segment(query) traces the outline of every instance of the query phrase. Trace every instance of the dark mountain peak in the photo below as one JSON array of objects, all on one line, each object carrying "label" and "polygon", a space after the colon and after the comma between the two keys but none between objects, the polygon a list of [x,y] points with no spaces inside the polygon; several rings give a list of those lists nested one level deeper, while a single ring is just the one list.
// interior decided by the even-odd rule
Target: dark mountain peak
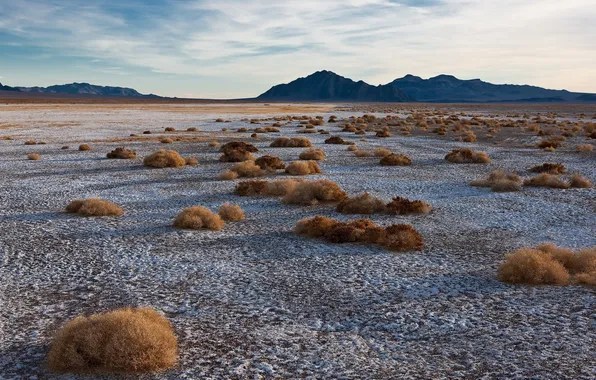
[{"label": "dark mountain peak", "polygon": [[459,82],[460,80],[454,76],[453,75],[441,74],[440,75],[433,77],[432,77],[427,80],[432,81],[442,81],[455,82]]},{"label": "dark mountain peak", "polygon": [[131,88],[95,85],[84,82],[81,83],[77,82],[66,84],[44,87],[21,87],[19,90],[28,92],[52,93],[78,95],[81,94],[101,96],[111,96],[134,97],[140,97],[144,96],[137,91]]},{"label": "dark mountain peak", "polygon": [[0,91],[14,91],[19,92],[20,90],[20,89],[13,87],[5,85],[4,86],[1,82],[0,84]]}]

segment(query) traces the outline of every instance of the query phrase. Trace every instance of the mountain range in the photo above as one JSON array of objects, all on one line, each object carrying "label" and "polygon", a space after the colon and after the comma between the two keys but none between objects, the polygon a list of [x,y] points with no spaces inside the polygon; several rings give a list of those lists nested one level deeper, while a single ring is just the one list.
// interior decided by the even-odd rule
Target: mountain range
[{"label": "mountain range", "polygon": [[276,85],[266,92],[257,97],[258,100],[271,101],[335,101],[418,102],[434,102],[438,103],[471,102],[591,102],[596,101],[596,94],[575,93],[564,90],[551,90],[529,85],[513,85],[507,84],[497,85],[482,81],[480,79],[462,80],[450,75],[440,75],[426,80],[410,74],[384,85],[373,86],[361,81],[356,82],[329,71],[324,70],[293,81],[287,84]]},{"label": "mountain range", "polygon": [[[286,84],[279,84],[253,99],[241,99],[248,101],[252,100],[273,102],[274,101],[303,101],[314,102],[318,101],[353,102],[422,102],[445,103],[528,102],[544,102],[571,103],[596,102],[596,94],[570,92],[565,90],[551,90],[529,85],[493,84],[478,79],[462,80],[450,75],[441,75],[427,79],[409,74],[384,85],[373,86],[361,80],[357,82],[324,69]],[[73,95],[89,95],[107,97],[160,98],[157,94],[144,95],[131,88],[92,85],[88,83],[75,83],[45,87],[11,87],[0,84],[0,91],[30,93]]]}]

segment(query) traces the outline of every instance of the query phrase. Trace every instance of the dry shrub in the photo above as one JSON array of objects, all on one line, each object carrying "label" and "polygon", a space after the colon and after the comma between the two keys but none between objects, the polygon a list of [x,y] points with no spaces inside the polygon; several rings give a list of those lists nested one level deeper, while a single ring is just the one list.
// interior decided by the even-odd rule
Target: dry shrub
[{"label": "dry shrub", "polygon": [[468,148],[461,149],[455,149],[453,150],[445,156],[446,160],[453,163],[490,163],[491,161],[487,154],[484,152],[475,152]]},{"label": "dry shrub", "polygon": [[216,141],[214,140],[210,142],[209,142],[208,146],[214,148],[212,147],[216,147],[220,144]]},{"label": "dry shrub", "polygon": [[314,181],[310,181],[298,182],[285,196],[282,200],[283,203],[290,204],[315,205],[321,202],[339,202],[346,198],[347,194],[333,181],[329,180],[318,180]]},{"label": "dry shrub", "polygon": [[143,162],[144,166],[156,168],[177,167],[181,167],[186,165],[186,160],[177,152],[173,150],[168,150],[162,149],[144,158]]},{"label": "dry shrub", "polygon": [[396,225],[392,225],[386,228],[375,225],[371,220],[365,219],[360,219],[348,222],[340,222],[334,219],[320,216],[298,221],[294,231],[298,234],[313,237],[322,237],[330,242],[335,243],[357,242],[379,244],[386,248],[397,251],[421,250],[424,244],[422,236],[410,225],[402,224]]},{"label": "dry shrub", "polygon": [[524,180],[524,186],[535,187],[543,187],[556,188],[565,189],[570,187],[569,183],[564,182],[560,180],[558,176],[546,173],[542,173],[528,179]]},{"label": "dry shrub", "polygon": [[395,197],[385,206],[387,214],[391,214],[395,215],[398,214],[402,215],[411,213],[426,214],[432,210],[432,206],[428,203],[424,201],[420,200],[410,200],[404,197]]},{"label": "dry shrub", "polygon": [[197,166],[199,163],[198,159],[195,157],[186,157],[185,160],[186,165],[189,166]]},{"label": "dry shrub", "polygon": [[188,132],[197,132],[198,130],[198,128],[194,127],[190,127],[185,130]]},{"label": "dry shrub", "polygon": [[376,133],[376,137],[387,138],[392,136],[390,132],[387,130],[382,130],[377,132]]},{"label": "dry shrub", "polygon": [[547,173],[555,175],[563,174],[567,171],[566,170],[563,164],[557,163],[542,163],[544,164],[534,166],[528,170],[531,172],[538,173]]},{"label": "dry shrub", "polygon": [[575,147],[575,148],[577,152],[585,153],[590,152],[591,152],[594,150],[594,146],[591,144],[580,144]]},{"label": "dry shrub", "polygon": [[359,148],[355,145],[350,145],[349,147],[348,145],[347,151],[357,151],[358,149]]},{"label": "dry shrub", "polygon": [[110,152],[106,155],[108,159],[132,159],[136,158],[136,151],[119,147]]},{"label": "dry shrub", "polygon": [[383,213],[386,209],[384,201],[378,198],[370,196],[367,192],[363,194],[359,195],[352,198],[348,198],[339,203],[335,211],[342,213],[347,214],[368,214]]},{"label": "dry shrub", "polygon": [[279,157],[275,156],[266,155],[256,159],[255,164],[262,168],[263,170],[272,172],[277,170],[281,170],[285,169],[285,165],[283,161]]},{"label": "dry shrub", "polygon": [[461,136],[461,140],[464,142],[476,142],[477,140],[477,138],[473,131],[467,131]]},{"label": "dry shrub", "polygon": [[92,149],[90,145],[86,144],[81,144],[79,147],[79,151],[88,151]]},{"label": "dry shrub", "polygon": [[187,229],[208,229],[214,231],[219,231],[224,227],[225,223],[223,219],[219,215],[214,213],[210,210],[202,206],[192,206],[184,209],[174,220],[173,225],[178,228]]},{"label": "dry shrub", "polygon": [[238,177],[257,177],[262,176],[266,173],[262,170],[260,166],[256,165],[254,161],[245,161],[234,164],[230,170],[238,174]]},{"label": "dry shrub", "polygon": [[326,144],[344,144],[345,142],[341,137],[337,136],[334,136],[330,137],[323,142]]},{"label": "dry shrub", "polygon": [[235,172],[230,170],[226,170],[218,174],[217,178],[220,180],[233,180],[238,178],[238,174]]},{"label": "dry shrub", "polygon": [[235,193],[241,196],[266,195],[266,190],[268,181],[264,180],[251,180],[247,181],[243,181],[237,184],[235,191]]},{"label": "dry shrub", "polygon": [[162,138],[161,137],[160,142],[164,144],[169,144],[173,143],[173,140],[170,138]]},{"label": "dry shrub", "polygon": [[358,151],[354,151],[354,155],[359,158],[362,158],[369,157],[373,154],[371,152],[362,150],[356,150]]},{"label": "dry shrub", "polygon": [[27,157],[28,159],[29,160],[40,160],[41,158],[41,156],[37,153],[30,153],[30,155],[29,153]]},{"label": "dry shrub", "polygon": [[285,137],[279,137],[273,141],[270,145],[270,147],[286,147],[290,148],[303,147],[311,147],[312,143],[307,138],[303,137],[295,137],[291,138]]},{"label": "dry shrub", "polygon": [[594,186],[590,180],[578,174],[574,174],[570,179],[569,184],[570,187],[575,188],[591,188]]},{"label": "dry shrub", "polygon": [[287,174],[298,176],[303,175],[318,174],[322,173],[322,172],[317,162],[313,160],[307,161],[295,161],[288,165],[285,170]]},{"label": "dry shrub", "polygon": [[165,132],[173,132],[177,130],[173,127],[166,127],[165,130]]},{"label": "dry shrub", "polygon": [[383,166],[407,166],[411,165],[412,161],[410,158],[402,154],[390,154],[386,156],[385,156],[380,160],[380,164]]},{"label": "dry shrub", "polygon": [[498,276],[501,281],[512,283],[533,284],[553,284],[557,285],[574,284],[596,285],[596,247],[582,249],[575,252],[569,249],[561,248],[551,243],[540,244],[536,249],[523,248],[505,256],[505,261],[499,268]]},{"label": "dry shrub", "polygon": [[227,222],[233,222],[243,220],[245,219],[245,214],[239,205],[233,205],[226,202],[219,208],[218,213],[223,220]]},{"label": "dry shrub", "polygon": [[122,208],[115,204],[109,201],[96,198],[91,198],[87,199],[77,199],[70,202],[66,207],[65,211],[69,213],[75,213],[84,216],[121,216],[124,212]]},{"label": "dry shrub", "polygon": [[384,157],[388,156],[392,154],[391,150],[388,149],[383,147],[377,147],[379,148],[375,148],[374,153],[375,156],[378,157]]},{"label": "dry shrub", "polygon": [[562,136],[553,136],[551,137],[542,139],[538,144],[538,148],[543,149],[548,149],[546,148],[555,149],[559,148],[566,139]]},{"label": "dry shrub", "polygon": [[161,371],[175,366],[177,361],[177,341],[169,321],[150,308],[124,308],[104,313],[92,315],[88,317],[80,316],[68,322],[57,334],[52,343],[47,359],[50,370],[60,373],[135,373]]},{"label": "dry shrub", "polygon": [[299,158],[302,160],[313,160],[317,161],[319,160],[323,160],[327,157],[326,156],[325,152],[320,149],[314,148],[312,148],[307,150],[300,153]]},{"label": "dry shrub", "polygon": [[67,150],[71,148],[68,146],[62,146],[61,149],[63,150]]},{"label": "dry shrub", "polygon": [[521,189],[522,180],[520,176],[513,172],[506,173],[501,169],[497,169],[490,173],[490,175],[485,179],[472,181],[470,184],[471,186],[482,187],[490,187],[492,191],[499,192],[503,192],[520,191]]},{"label": "dry shrub", "polygon": [[225,144],[220,147],[219,151],[225,154],[220,157],[220,161],[225,162],[240,162],[250,160],[255,160],[251,153],[258,152],[258,149],[251,144],[246,143],[237,141],[233,141]]},{"label": "dry shrub", "polygon": [[299,183],[303,180],[297,179],[284,179],[282,180],[272,181],[267,183],[265,190],[265,195],[276,196],[284,196],[289,193],[294,191],[298,183]]}]

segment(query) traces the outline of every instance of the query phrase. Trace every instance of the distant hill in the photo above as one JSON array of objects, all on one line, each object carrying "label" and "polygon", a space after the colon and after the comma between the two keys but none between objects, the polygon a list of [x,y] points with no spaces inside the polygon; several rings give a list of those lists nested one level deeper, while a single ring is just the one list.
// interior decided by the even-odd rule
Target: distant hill
[{"label": "distant hill", "polygon": [[257,97],[258,100],[297,101],[351,101],[374,102],[400,102],[413,101],[410,97],[402,91],[394,86],[389,85],[375,86],[370,85],[362,81],[356,82],[348,78],[343,77],[329,71],[324,70],[316,72],[304,78],[300,78],[287,84],[276,85],[266,92]]},{"label": "distant hill", "polygon": [[142,97],[146,96],[157,97],[156,95],[144,95],[131,88],[104,86],[94,85],[87,83],[78,83],[74,83],[61,85],[55,85],[47,87],[20,87],[19,89],[24,92],[51,93],[60,94],[83,95],[110,96],[133,97]]},{"label": "distant hill", "polygon": [[351,101],[374,102],[445,102],[449,103],[460,102],[589,102],[596,102],[596,94],[575,93],[564,90],[553,90],[527,85],[495,85],[478,79],[468,80],[462,80],[450,75],[440,75],[426,80],[413,75],[407,75],[403,78],[399,78],[386,85],[373,86],[361,81],[355,82],[329,71],[320,71],[306,77],[298,79],[287,84],[281,84],[273,87],[256,99],[270,101]]},{"label": "distant hill", "polygon": [[21,90],[18,88],[12,87],[4,85],[1,82],[0,85],[0,91],[13,91],[18,92]]}]

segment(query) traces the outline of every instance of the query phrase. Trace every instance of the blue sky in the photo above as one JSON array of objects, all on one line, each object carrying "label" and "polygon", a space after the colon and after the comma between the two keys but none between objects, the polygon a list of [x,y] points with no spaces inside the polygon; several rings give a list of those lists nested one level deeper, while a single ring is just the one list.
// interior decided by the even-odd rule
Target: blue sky
[{"label": "blue sky", "polygon": [[323,69],[373,84],[383,84],[409,73],[426,78],[444,73],[467,79],[479,78],[495,83],[531,84],[551,88],[596,93],[596,5],[593,0],[482,0],[309,0],[287,1],[201,0],[191,1],[139,0],[118,1],[102,0],[0,0],[0,82],[10,85],[31,86],[81,82],[132,87],[143,93],[185,97],[231,98],[256,96],[275,84],[284,83]]}]

